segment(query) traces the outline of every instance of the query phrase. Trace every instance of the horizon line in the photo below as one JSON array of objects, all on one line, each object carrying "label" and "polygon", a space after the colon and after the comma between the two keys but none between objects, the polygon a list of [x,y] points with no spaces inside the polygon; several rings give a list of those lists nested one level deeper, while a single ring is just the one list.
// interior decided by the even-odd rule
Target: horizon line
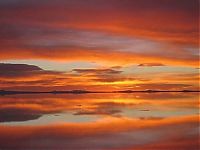
[{"label": "horizon line", "polygon": [[160,93],[158,92],[162,93],[167,92],[165,93],[170,92],[168,93],[173,92],[181,92],[185,93],[189,92],[193,93],[191,92],[200,92],[200,90],[155,90],[149,89],[147,90],[122,90],[106,91],[98,91],[82,90],[60,90],[44,91],[30,91],[16,90],[18,91],[12,90],[0,90],[0,95],[5,95],[22,94],[84,94],[101,93],[99,94],[104,93]]}]

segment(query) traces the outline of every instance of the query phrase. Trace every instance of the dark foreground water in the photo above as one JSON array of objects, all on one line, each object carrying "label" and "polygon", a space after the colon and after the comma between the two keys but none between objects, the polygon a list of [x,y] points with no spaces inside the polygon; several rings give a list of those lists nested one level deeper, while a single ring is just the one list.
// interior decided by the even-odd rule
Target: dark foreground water
[{"label": "dark foreground water", "polygon": [[198,150],[199,140],[199,93],[134,93],[132,94],[81,94],[77,95],[69,94],[57,95],[49,94],[27,95],[16,95],[0,96],[0,150],[88,150],[174,150]]}]

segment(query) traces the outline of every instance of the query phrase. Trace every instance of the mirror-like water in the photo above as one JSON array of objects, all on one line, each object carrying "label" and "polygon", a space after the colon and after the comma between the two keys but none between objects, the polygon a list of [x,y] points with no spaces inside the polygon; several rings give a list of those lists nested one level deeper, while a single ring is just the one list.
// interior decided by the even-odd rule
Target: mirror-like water
[{"label": "mirror-like water", "polygon": [[179,149],[184,150],[189,149],[193,150],[198,149],[199,134],[198,130],[199,126],[199,93],[147,93],[119,94],[114,94],[62,94],[58,95],[46,94],[24,95],[9,95],[0,97],[0,149],[36,150],[34,149],[46,150],[50,149],[55,150],[75,149],[92,150],[127,150],[131,149],[138,150],[174,150]]}]

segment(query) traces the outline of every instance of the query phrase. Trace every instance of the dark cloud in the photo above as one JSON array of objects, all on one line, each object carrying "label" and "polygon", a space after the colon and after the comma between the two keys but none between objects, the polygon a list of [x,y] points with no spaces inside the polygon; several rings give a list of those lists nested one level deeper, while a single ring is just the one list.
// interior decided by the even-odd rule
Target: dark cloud
[{"label": "dark cloud", "polygon": [[51,71],[44,70],[39,67],[34,65],[20,64],[12,64],[0,63],[0,77],[3,78],[16,78],[27,77],[34,76],[36,77],[40,75],[57,75],[61,74],[61,72]]},{"label": "dark cloud", "polygon": [[24,64],[11,64],[1,63],[0,66],[0,70],[7,71],[5,70],[12,71],[41,71],[42,69],[37,66]]},{"label": "dark cloud", "polygon": [[164,64],[158,63],[145,63],[137,65],[140,67],[148,67],[161,66],[166,66]]},{"label": "dark cloud", "polygon": [[78,72],[76,73],[80,73],[83,74],[81,73],[86,74],[98,74],[96,75],[101,74],[112,74],[110,75],[114,74],[118,74],[122,73],[122,71],[111,69],[75,69],[72,71]]}]

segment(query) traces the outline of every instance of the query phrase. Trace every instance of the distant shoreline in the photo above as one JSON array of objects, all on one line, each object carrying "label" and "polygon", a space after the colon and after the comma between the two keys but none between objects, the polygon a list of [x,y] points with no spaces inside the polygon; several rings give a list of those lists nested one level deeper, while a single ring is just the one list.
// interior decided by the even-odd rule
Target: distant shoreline
[{"label": "distant shoreline", "polygon": [[112,91],[94,91],[78,90],[61,91],[48,91],[44,92],[40,91],[14,91],[0,90],[0,95],[7,95],[24,94],[91,94],[100,93],[98,94],[105,93],[169,93],[173,92],[178,93],[195,93],[200,92],[200,91],[196,90],[176,90],[178,91],[174,90],[142,90],[136,91],[132,90]]}]

